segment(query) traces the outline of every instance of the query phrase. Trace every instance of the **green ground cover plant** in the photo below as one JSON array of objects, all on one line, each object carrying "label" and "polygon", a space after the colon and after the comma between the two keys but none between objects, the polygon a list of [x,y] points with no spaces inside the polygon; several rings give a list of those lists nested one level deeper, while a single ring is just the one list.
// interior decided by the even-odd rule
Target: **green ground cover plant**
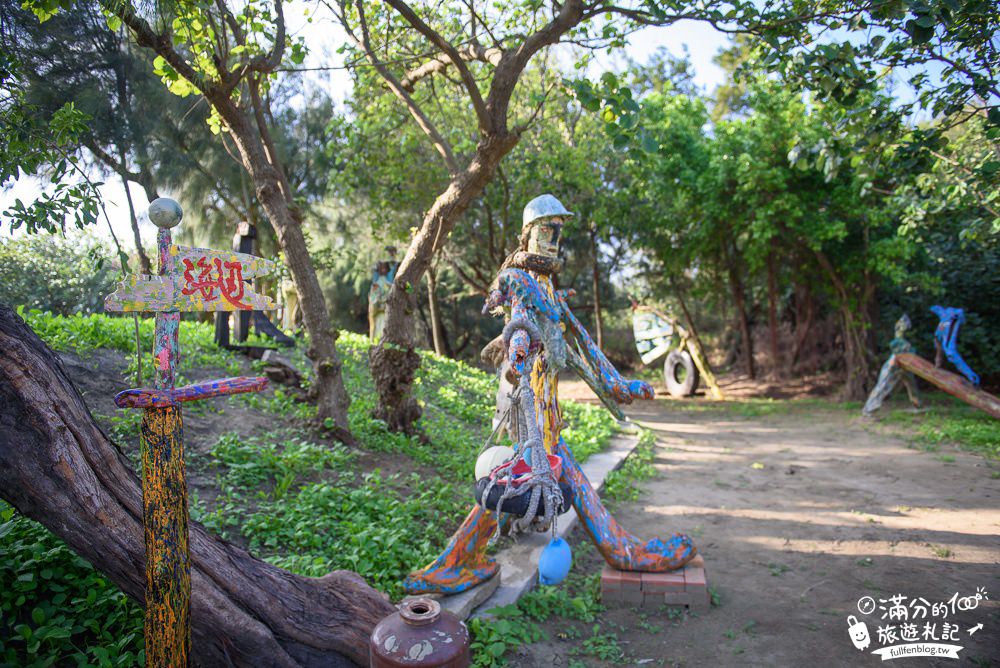
[{"label": "green ground cover plant", "polygon": [[583,575],[574,569],[565,583],[558,586],[541,586],[525,595],[514,605],[499,607],[491,610],[489,618],[474,618],[468,621],[472,638],[473,666],[477,668],[494,668],[507,665],[506,654],[524,645],[546,639],[546,635],[538,625],[554,616],[564,620],[593,623],[602,609],[599,600],[599,574]]},{"label": "green ground cover plant", "polygon": [[885,419],[887,423],[901,428],[914,443],[934,452],[943,445],[953,445],[963,450],[992,459],[1000,459],[1000,422],[984,412],[949,397],[939,395],[928,401],[929,411],[917,414],[904,410],[890,411]]},{"label": "green ground cover plant", "polygon": [[[359,443],[354,448],[331,442],[314,422],[315,408],[279,386],[263,394],[241,395],[194,407],[190,414],[260,412],[273,417],[274,427],[261,433],[222,432],[205,448],[188,456],[189,472],[206,480],[212,494],[191,495],[191,516],[221,536],[238,541],[263,559],[299,574],[317,576],[338,568],[352,569],[397,600],[402,594],[399,582],[408,571],[430,560],[440,550],[472,502],[471,485],[475,459],[489,431],[496,385],[494,377],[469,365],[424,352],[415,392],[423,405],[422,435],[408,436],[389,432],[384,424],[370,417],[376,399],[367,364],[368,337],[345,332],[337,342],[343,356],[345,379],[352,398],[350,426]],[[4,662],[28,665],[142,665],[142,610],[44,528],[6,507],[0,537],[0,590],[0,637],[8,638],[0,648]],[[63,316],[23,309],[20,315],[56,351],[74,352],[84,358],[103,348],[134,355],[135,335],[132,318],[97,315]],[[210,323],[182,321],[180,376],[193,379],[221,373],[252,374],[254,365],[214,346]],[[580,461],[605,447],[617,428],[614,419],[599,407],[565,402],[566,438]],[[526,598],[525,620],[549,608],[568,614],[590,614],[597,601],[563,599],[559,589]],[[115,441],[134,445],[138,440],[139,411],[120,410],[98,418]],[[6,594],[42,577],[34,553],[51,554],[65,563],[30,600]],[[139,319],[143,351],[152,349],[153,319]],[[494,640],[477,649],[477,662],[499,651]],[[85,604],[92,589],[95,603],[78,615],[71,606],[77,598]],[[308,371],[300,348],[281,351]],[[32,617],[35,607],[45,611],[45,616]],[[134,372],[134,359],[124,374]]]},{"label": "green ground cover plant", "polygon": [[144,665],[142,610],[99,573],[40,525],[21,516],[5,502],[0,501],[0,665],[34,667],[58,665],[93,666],[125,666]]}]

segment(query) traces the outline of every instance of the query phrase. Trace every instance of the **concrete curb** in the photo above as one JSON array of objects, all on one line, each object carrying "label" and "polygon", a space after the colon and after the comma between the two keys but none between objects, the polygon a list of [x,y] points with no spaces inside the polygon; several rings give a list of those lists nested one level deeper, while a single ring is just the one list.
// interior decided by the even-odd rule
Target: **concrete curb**
[{"label": "concrete curb", "polygon": [[[502,550],[496,557],[501,567],[500,573],[489,581],[462,593],[438,599],[443,608],[448,609],[462,619],[473,617],[487,617],[493,608],[514,604],[537,584],[538,576],[537,564],[541,553],[550,540],[550,533],[539,534],[520,534],[516,543]],[[595,489],[601,491],[609,474],[620,467],[624,461],[634,450],[638,444],[638,430],[633,423],[623,423],[621,431],[613,437],[607,449],[590,457],[581,467]],[[558,535],[565,539],[579,520],[574,508],[559,518]]]}]

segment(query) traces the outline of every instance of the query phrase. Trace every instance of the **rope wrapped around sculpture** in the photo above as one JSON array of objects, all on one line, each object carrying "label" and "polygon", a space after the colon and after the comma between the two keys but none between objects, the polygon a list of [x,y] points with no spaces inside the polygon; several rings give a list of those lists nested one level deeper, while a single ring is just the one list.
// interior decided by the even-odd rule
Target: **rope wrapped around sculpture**
[{"label": "rope wrapped around sculpture", "polygon": [[[512,530],[523,532],[533,525],[537,531],[550,530],[556,535],[558,513],[563,503],[563,493],[551,467],[538,424],[535,406],[535,396],[530,383],[531,371],[534,367],[540,347],[540,334],[538,328],[527,320],[512,321],[505,327],[503,338],[508,345],[515,331],[526,332],[530,341],[526,356],[521,365],[519,382],[511,396],[511,404],[507,418],[516,455],[491,473],[491,478],[482,496],[485,500],[497,483],[506,486],[496,505],[496,513],[502,513],[504,501],[531,493],[528,509],[525,515],[512,523]],[[529,448],[531,473],[515,479],[513,469]],[[540,519],[535,516],[544,499],[544,514]],[[492,544],[500,535],[500,522],[491,540]]]}]

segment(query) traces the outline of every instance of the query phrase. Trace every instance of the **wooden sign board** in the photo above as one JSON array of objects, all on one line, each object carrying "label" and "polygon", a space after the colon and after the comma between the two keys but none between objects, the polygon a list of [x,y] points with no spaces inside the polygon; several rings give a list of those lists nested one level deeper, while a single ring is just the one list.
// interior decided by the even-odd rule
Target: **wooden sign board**
[{"label": "wooden sign board", "polygon": [[105,308],[109,311],[202,311],[273,310],[277,308],[271,297],[254,292],[247,280],[272,273],[277,268],[274,262],[246,254],[172,245],[168,250],[174,261],[174,268],[169,274],[160,276],[132,275],[120,283],[115,292],[105,299]]},{"label": "wooden sign board", "polygon": [[637,349],[643,363],[648,365],[671,350],[675,331],[672,324],[655,313],[648,311],[634,311],[633,316],[633,331]]}]

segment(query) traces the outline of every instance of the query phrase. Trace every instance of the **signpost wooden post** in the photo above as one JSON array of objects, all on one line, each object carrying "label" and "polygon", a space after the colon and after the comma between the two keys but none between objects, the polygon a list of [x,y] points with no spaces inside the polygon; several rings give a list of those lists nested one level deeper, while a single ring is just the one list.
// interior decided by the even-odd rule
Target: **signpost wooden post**
[{"label": "signpost wooden post", "polygon": [[173,244],[170,230],[179,224],[183,213],[177,201],[161,197],[150,204],[148,217],[158,228],[159,276],[132,275],[125,279],[105,301],[106,311],[155,311],[154,353],[156,373],[155,387],[126,390],[115,397],[116,406],[142,408],[141,445],[146,571],[145,653],[147,667],[187,667],[190,650],[190,602],[191,590],[187,495],[184,465],[181,403],[216,396],[258,391],[268,386],[266,377],[242,377],[208,381],[175,389],[180,311],[272,310],[276,306],[270,298],[256,293],[245,280],[273,272],[275,263],[251,255],[178,246]]}]

